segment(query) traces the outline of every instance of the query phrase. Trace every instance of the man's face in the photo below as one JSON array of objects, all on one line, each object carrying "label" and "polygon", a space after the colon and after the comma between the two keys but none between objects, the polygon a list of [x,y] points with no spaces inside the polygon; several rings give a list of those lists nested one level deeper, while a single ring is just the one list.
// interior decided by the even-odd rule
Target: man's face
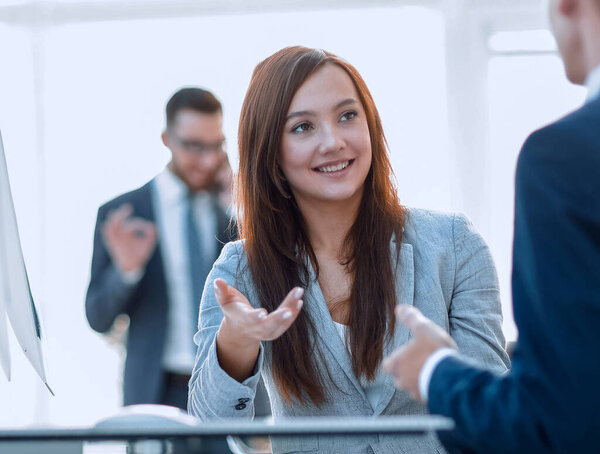
[{"label": "man's face", "polygon": [[172,125],[162,134],[163,142],[171,150],[172,158],[168,168],[174,173],[193,191],[197,191],[211,189],[214,184],[214,178],[219,168],[227,162],[227,156],[225,150],[225,137],[222,130],[223,113],[203,113],[189,109],[185,109],[178,112]]}]

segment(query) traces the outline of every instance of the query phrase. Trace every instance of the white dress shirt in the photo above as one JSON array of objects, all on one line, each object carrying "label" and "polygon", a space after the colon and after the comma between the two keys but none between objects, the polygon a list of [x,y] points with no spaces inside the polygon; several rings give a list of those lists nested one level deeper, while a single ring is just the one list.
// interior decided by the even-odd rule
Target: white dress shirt
[{"label": "white dress shirt", "polygon": [[[194,366],[195,350],[192,339],[197,327],[198,314],[193,314],[193,294],[189,261],[186,249],[185,218],[188,189],[186,185],[167,168],[154,179],[153,207],[156,214],[156,223],[158,230],[160,251],[162,256],[169,302],[168,309],[166,340],[162,363],[165,370],[176,373],[190,374]],[[194,196],[194,214],[202,244],[204,257],[214,258],[216,253],[215,237],[217,230],[217,218],[211,196],[205,192],[200,192]]]},{"label": "white dress shirt", "polygon": [[449,348],[442,348],[437,350],[426,359],[419,374],[419,391],[421,398],[424,402],[427,402],[428,398],[429,385],[435,369],[442,360],[450,356],[459,355],[456,350]]},{"label": "white dress shirt", "polygon": [[589,101],[596,98],[600,95],[600,64],[591,71],[586,78],[585,85],[588,90],[588,96],[587,100]]}]

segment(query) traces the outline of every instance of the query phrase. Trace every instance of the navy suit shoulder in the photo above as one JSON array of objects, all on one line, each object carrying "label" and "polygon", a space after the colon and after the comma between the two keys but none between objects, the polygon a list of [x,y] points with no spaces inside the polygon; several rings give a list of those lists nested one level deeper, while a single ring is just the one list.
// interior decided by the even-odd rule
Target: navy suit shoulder
[{"label": "navy suit shoulder", "polygon": [[[98,219],[105,219],[106,216],[110,211],[118,208],[124,204],[131,204],[134,210],[142,211],[140,216],[153,219],[154,217],[151,208],[151,203],[152,180],[138,188],[120,195],[112,199],[100,206]],[[144,214],[148,214],[151,216],[144,216]]]},{"label": "navy suit shoulder", "polygon": [[529,136],[524,145],[519,157],[517,168],[517,184],[529,178],[547,178],[552,187],[558,191],[565,191],[580,190],[584,193],[597,188],[600,178],[587,178],[596,176],[600,159],[600,102],[599,98],[557,121],[536,131]]},{"label": "navy suit shoulder", "polygon": [[499,453],[594,452],[600,444],[600,364],[597,360],[600,342],[597,332],[600,321],[600,126],[600,101],[594,101],[560,120],[532,134],[523,146],[517,165],[515,207],[515,226],[513,260],[513,306],[519,337],[513,359],[513,367],[507,375],[499,376],[469,366],[457,358],[447,358],[440,363],[432,377],[429,393],[429,408],[432,413],[440,413],[456,419],[456,430],[440,437],[450,452],[472,452]]}]

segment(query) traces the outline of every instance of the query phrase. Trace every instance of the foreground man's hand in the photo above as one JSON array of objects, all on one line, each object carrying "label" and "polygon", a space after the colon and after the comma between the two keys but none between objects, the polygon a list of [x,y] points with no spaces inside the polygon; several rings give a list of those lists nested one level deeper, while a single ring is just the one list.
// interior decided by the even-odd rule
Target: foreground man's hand
[{"label": "foreground man's hand", "polygon": [[450,348],[457,349],[455,342],[446,331],[424,316],[419,310],[412,306],[404,304],[396,307],[396,313],[398,320],[409,328],[414,337],[409,342],[398,349],[384,360],[383,367],[384,371],[394,376],[396,386],[409,391],[412,397],[417,400],[423,400],[419,390],[419,375],[424,364],[428,357],[436,351],[442,348]]}]

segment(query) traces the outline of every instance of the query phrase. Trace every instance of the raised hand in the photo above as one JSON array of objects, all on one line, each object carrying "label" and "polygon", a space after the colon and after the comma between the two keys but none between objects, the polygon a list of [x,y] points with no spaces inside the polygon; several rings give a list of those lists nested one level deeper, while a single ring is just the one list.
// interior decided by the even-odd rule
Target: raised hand
[{"label": "raised hand", "polygon": [[261,341],[275,340],[284,333],[293,323],[301,310],[303,303],[302,298],[304,291],[299,287],[292,289],[275,311],[268,313],[262,308],[256,309],[252,307],[245,296],[235,288],[230,286],[222,279],[215,279],[214,284],[215,295],[224,315],[217,337],[217,352],[221,367],[233,378],[242,381],[249,376],[255,364]]},{"label": "raised hand", "polygon": [[117,209],[110,212],[105,222],[102,227],[103,238],[108,251],[115,265],[122,271],[128,272],[142,270],[146,265],[157,243],[157,229],[152,222],[140,218],[132,217],[133,209],[130,204],[124,204]]},{"label": "raised hand", "polygon": [[213,179],[213,182],[219,203],[224,207],[228,207],[232,201],[233,179],[233,172],[229,162],[227,153],[222,152],[220,156],[220,161],[216,168]]},{"label": "raised hand", "polygon": [[401,304],[396,309],[396,314],[399,321],[408,327],[414,336],[414,338],[391,354],[383,363],[383,370],[394,376],[396,386],[409,391],[412,397],[417,400],[424,400],[425,396],[421,396],[419,389],[419,377],[422,367],[429,356],[441,348],[457,349],[456,344],[447,332],[426,317],[417,309],[411,305]]}]

